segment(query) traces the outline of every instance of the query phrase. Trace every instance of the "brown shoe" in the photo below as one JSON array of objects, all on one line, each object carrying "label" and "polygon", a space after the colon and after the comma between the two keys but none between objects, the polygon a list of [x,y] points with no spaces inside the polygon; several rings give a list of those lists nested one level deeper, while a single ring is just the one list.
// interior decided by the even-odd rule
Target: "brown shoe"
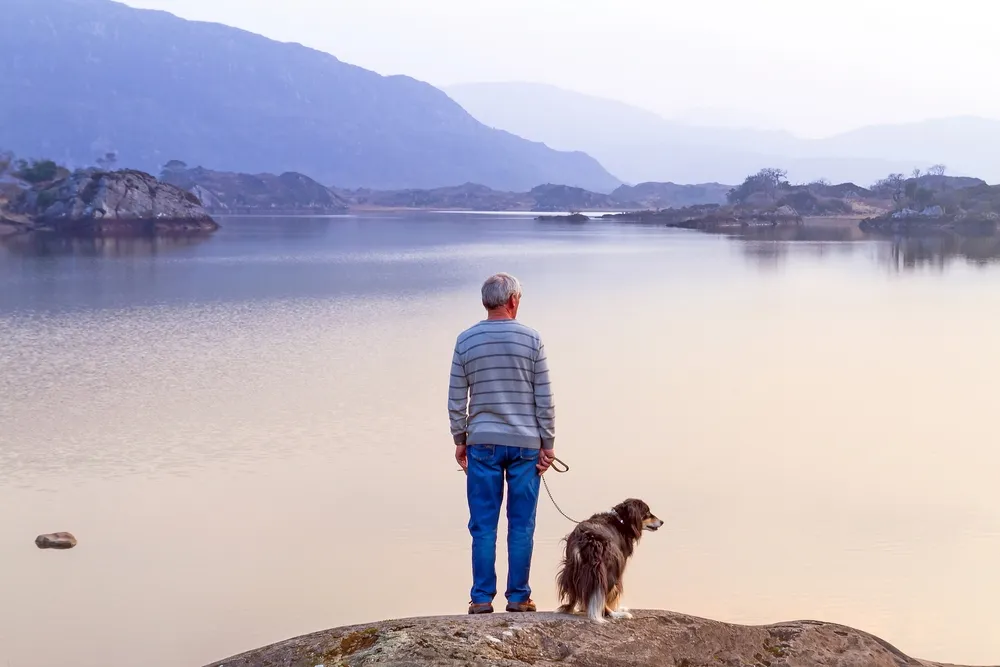
[{"label": "brown shoe", "polygon": [[506,609],[507,612],[517,612],[521,613],[532,612],[536,612],[536,604],[530,599],[525,602],[508,602]]},{"label": "brown shoe", "polygon": [[495,612],[491,603],[477,603],[469,602],[468,614],[472,615],[477,614],[489,614]]}]

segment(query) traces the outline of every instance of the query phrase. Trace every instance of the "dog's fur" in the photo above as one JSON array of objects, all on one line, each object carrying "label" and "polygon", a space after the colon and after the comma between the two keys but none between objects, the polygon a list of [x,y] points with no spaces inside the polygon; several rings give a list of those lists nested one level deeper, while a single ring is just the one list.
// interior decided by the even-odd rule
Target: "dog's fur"
[{"label": "dog's fur", "polygon": [[579,524],[566,539],[565,555],[557,578],[562,613],[575,613],[578,608],[585,608],[589,618],[596,622],[605,622],[605,615],[615,619],[632,617],[627,610],[620,606],[623,590],[623,577],[626,565],[644,530],[655,531],[664,523],[652,514],[647,503],[637,499],[628,499],[614,507],[610,512],[597,514]]}]

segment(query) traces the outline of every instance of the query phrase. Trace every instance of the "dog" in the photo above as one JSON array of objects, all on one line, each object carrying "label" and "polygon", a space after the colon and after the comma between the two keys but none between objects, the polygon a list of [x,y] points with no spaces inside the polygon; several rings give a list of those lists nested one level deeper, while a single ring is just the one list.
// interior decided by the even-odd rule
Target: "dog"
[{"label": "dog", "polygon": [[633,617],[628,611],[620,606],[623,590],[623,577],[626,565],[644,531],[655,531],[663,525],[662,521],[651,513],[649,505],[640,499],[628,499],[613,508],[610,512],[599,513],[580,523],[565,539],[565,554],[556,579],[561,606],[559,613],[575,613],[578,608],[585,608],[589,620],[603,624],[606,616],[615,619],[625,619]]}]

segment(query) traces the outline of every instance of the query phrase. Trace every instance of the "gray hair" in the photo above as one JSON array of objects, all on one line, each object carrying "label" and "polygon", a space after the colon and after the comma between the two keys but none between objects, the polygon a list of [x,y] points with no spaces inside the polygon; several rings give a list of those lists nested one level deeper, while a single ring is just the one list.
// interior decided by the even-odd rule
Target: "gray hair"
[{"label": "gray hair", "polygon": [[492,276],[485,281],[482,287],[482,300],[484,307],[491,310],[502,307],[514,296],[521,296],[521,285],[518,279],[513,276],[506,273],[499,273]]}]

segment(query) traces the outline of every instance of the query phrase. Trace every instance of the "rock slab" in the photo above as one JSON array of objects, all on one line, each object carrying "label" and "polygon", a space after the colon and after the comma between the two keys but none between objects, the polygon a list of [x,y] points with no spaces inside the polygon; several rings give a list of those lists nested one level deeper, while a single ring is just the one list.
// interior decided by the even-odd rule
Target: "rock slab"
[{"label": "rock slab", "polygon": [[77,539],[70,532],[58,532],[54,533],[44,534],[38,536],[35,541],[36,546],[41,549],[71,549],[77,545]]},{"label": "rock slab", "polygon": [[334,629],[300,637],[214,663],[211,667],[350,667],[365,665],[428,666],[490,665],[508,667],[569,665],[611,667],[943,667],[938,663],[914,659],[877,637],[848,627],[813,621],[800,621],[754,627],[729,624],[663,611],[633,611],[634,619],[597,625],[581,617],[550,613],[416,618]]}]

